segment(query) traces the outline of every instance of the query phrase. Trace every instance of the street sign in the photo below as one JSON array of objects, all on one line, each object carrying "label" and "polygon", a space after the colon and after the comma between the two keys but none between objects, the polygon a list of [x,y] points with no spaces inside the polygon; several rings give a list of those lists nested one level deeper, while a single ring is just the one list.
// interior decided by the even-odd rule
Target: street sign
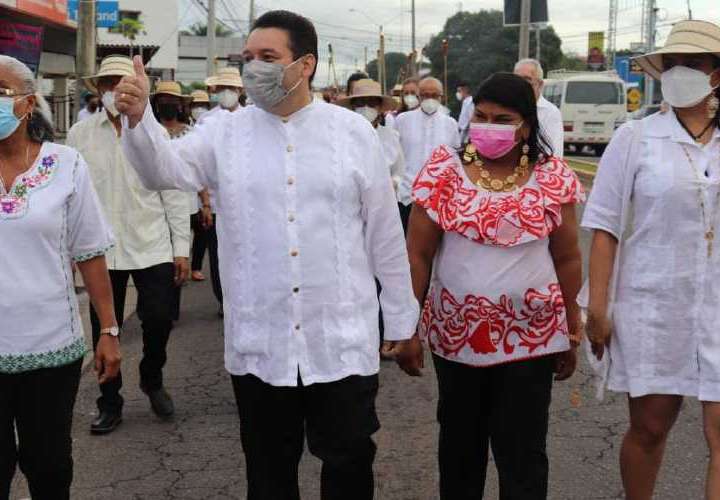
[{"label": "street sign", "polygon": [[588,58],[587,60],[589,68],[595,71],[601,70],[605,64],[604,45],[605,32],[589,32],[588,37]]},{"label": "street sign", "polygon": [[[96,2],[96,15],[97,17],[96,26],[100,28],[113,28],[119,21],[119,2],[116,0],[100,0]],[[68,0],[68,19],[77,22],[78,10],[78,0]]]},{"label": "street sign", "polygon": [[[520,25],[521,8],[522,0],[504,0],[504,27],[515,27]],[[530,24],[547,24],[549,20],[547,0],[531,0],[531,9]]]}]

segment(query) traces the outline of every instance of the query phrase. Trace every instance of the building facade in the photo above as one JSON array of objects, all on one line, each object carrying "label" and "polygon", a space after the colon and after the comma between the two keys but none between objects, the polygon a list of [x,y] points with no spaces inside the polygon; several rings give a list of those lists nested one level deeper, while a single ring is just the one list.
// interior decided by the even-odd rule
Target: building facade
[{"label": "building facade", "polygon": [[[179,39],[178,52],[178,61],[176,79],[184,84],[188,85],[194,82],[203,82],[207,76],[207,37],[201,36],[189,36],[181,35]],[[238,65],[245,42],[245,36],[234,36],[232,37],[216,37],[215,42],[216,47],[215,70],[230,65]]]}]

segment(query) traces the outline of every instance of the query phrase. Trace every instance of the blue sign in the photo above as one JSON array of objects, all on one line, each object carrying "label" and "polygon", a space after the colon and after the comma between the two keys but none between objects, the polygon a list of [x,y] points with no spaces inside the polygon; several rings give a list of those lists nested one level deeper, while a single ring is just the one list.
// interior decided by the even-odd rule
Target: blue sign
[{"label": "blue sign", "polygon": [[[96,15],[97,17],[96,26],[102,28],[110,28],[115,26],[119,21],[119,2],[116,0],[100,0],[96,2]],[[77,21],[78,11],[78,0],[68,0],[68,18],[72,21]]]},{"label": "blue sign", "polygon": [[632,62],[630,56],[615,56],[615,69],[623,80],[628,83],[638,83],[642,81],[644,75],[634,72],[632,66]]}]

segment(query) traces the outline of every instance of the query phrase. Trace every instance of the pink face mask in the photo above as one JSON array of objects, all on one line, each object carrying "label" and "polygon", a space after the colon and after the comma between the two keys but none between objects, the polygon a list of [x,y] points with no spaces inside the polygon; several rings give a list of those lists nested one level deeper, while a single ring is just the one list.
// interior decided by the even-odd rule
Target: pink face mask
[{"label": "pink face mask", "polygon": [[482,156],[488,159],[495,159],[503,157],[511,151],[519,142],[516,138],[516,131],[522,126],[522,122],[517,125],[513,125],[482,123],[471,123],[469,130],[469,138],[471,142]]}]

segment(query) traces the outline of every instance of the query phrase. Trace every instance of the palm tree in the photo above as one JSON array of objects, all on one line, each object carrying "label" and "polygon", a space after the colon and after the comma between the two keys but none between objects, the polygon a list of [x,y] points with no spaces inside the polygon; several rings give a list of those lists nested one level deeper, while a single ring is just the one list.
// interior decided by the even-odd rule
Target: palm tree
[{"label": "palm tree", "polygon": [[122,18],[116,26],[121,35],[129,41],[130,49],[130,57],[132,58],[134,54],[133,44],[139,34],[146,35],[145,27],[142,21],[130,18]]},{"label": "palm tree", "polygon": [[[198,22],[189,27],[189,28],[181,31],[180,34],[186,36],[199,36],[206,37],[208,29],[206,24]],[[221,24],[217,24],[215,31],[217,37],[227,37],[231,36],[234,32]]]}]

